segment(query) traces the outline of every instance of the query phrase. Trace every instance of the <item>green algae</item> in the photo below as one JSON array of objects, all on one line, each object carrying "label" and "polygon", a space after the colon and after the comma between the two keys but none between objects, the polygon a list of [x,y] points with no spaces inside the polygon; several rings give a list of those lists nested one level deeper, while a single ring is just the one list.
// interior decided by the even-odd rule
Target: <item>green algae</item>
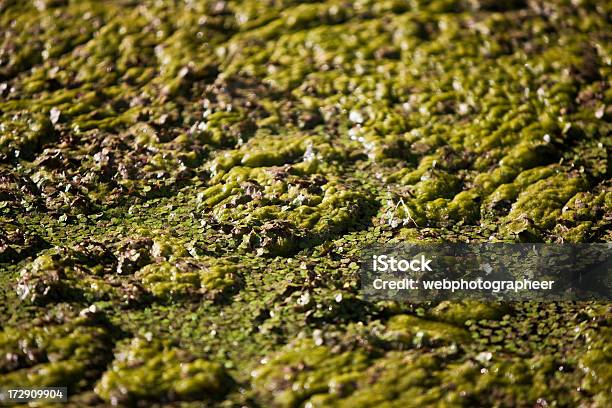
[{"label": "green algae", "polygon": [[[299,342],[282,351],[253,371],[254,382],[261,402],[267,405],[282,407],[307,406],[364,406],[415,407],[433,404],[443,406],[471,406],[475,404],[502,404],[523,406],[548,401],[551,388],[559,392],[557,381],[561,378],[570,378],[573,374],[560,372],[554,381],[551,376],[558,368],[551,356],[538,356],[527,359],[507,359],[496,362],[491,352],[482,352],[469,359],[462,358],[456,347],[442,348],[436,353],[408,351],[387,351],[363,348],[355,351],[344,351],[337,346],[317,345],[310,340]],[[562,404],[570,404],[579,397],[571,392],[554,397]]]},{"label": "green algae", "polygon": [[[610,86],[609,7],[600,2],[461,1],[271,2],[264,11],[255,1],[113,1],[0,1],[0,321],[5,355],[18,355],[19,367],[3,366],[0,378],[33,385],[75,378],[70,404],[78,406],[112,403],[136,404],[193,400],[212,405],[346,406],[607,405],[609,309],[600,304],[487,304],[467,302],[415,305],[364,302],[358,292],[357,264],[361,248],[376,242],[514,241],[589,242],[610,241]],[[21,328],[68,305],[76,310],[101,309],[113,326],[44,320],[32,329],[45,345],[29,362],[14,342]],[[137,339],[112,348],[119,331]],[[133,367],[130,354],[146,363]]]},{"label": "green algae", "polygon": [[482,302],[470,299],[455,302],[447,301],[443,301],[431,310],[431,315],[436,319],[459,326],[463,326],[467,321],[477,321],[485,319],[498,319],[504,315],[508,310],[507,306],[500,304],[496,304],[492,302]]},{"label": "green algae", "polygon": [[201,359],[196,359],[180,349],[165,347],[156,341],[136,338],[126,345],[117,353],[117,357],[96,385],[95,392],[103,399],[115,405],[128,403],[140,400],[159,401],[190,400],[208,397],[219,397],[227,387],[229,380],[221,365]]},{"label": "green algae", "polygon": [[44,305],[70,300],[93,303],[91,302],[114,300],[129,306],[147,295],[134,279],[119,280],[107,274],[114,272],[112,268],[117,266],[117,261],[103,244],[85,241],[72,249],[57,247],[39,256],[20,270],[18,279],[13,286],[18,298],[25,303]]},{"label": "green algae", "polygon": [[50,142],[55,136],[50,119],[45,114],[36,114],[32,115],[28,111],[21,114],[16,114],[10,120],[4,119],[0,128],[0,153],[4,158],[22,156],[28,158],[33,157],[33,153],[46,143]]},{"label": "green algae", "polygon": [[0,352],[4,358],[0,367],[0,384],[4,387],[32,387],[67,386],[71,392],[76,392],[90,385],[101,372],[112,356],[113,333],[108,324],[96,317],[84,315],[66,323],[41,326],[33,325],[27,328],[6,329],[0,333]]},{"label": "green algae", "polygon": [[215,260],[210,264],[202,263],[198,264],[178,260],[174,263],[164,262],[145,266],[136,273],[136,278],[140,280],[145,288],[157,297],[170,299],[200,292],[211,297],[218,296],[237,283],[237,273],[240,266],[221,260]]},{"label": "green algae", "polygon": [[514,204],[504,222],[503,229],[509,233],[519,234],[523,230],[526,223],[533,223],[535,228],[549,228],[554,225],[556,221],[559,217],[564,204],[568,202],[574,195],[580,191],[580,187],[584,185],[584,180],[578,176],[575,177],[564,175],[537,181],[532,184],[521,193]]},{"label": "green algae", "polygon": [[333,353],[328,347],[315,345],[312,341],[303,341],[284,353],[280,354],[252,373],[254,385],[261,394],[264,401],[269,399],[271,403],[277,406],[287,407],[300,406],[313,395],[327,391],[331,388],[342,388],[344,383],[350,383],[360,372],[368,366],[366,355],[362,352]]},{"label": "green algae", "polygon": [[387,329],[389,338],[400,342],[419,345],[431,343],[435,344],[438,342],[461,343],[469,340],[470,336],[466,330],[444,323],[428,321],[414,316],[406,315],[395,315],[388,322]]},{"label": "green algae", "polygon": [[581,387],[596,395],[595,400],[598,404],[605,405],[610,402],[609,384],[611,380],[610,375],[610,371],[608,367],[611,356],[609,344],[600,340],[596,340],[592,342],[590,350],[585,353],[578,361],[578,368],[586,374],[582,381]]}]

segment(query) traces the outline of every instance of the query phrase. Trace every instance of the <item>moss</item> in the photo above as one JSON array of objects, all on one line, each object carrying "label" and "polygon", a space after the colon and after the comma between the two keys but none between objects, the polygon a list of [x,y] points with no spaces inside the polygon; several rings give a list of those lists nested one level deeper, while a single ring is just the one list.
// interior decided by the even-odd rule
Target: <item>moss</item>
[{"label": "moss", "polygon": [[221,396],[229,383],[229,378],[220,365],[203,359],[194,358],[184,351],[176,348],[165,346],[159,341],[152,341],[136,338],[122,345],[117,357],[96,385],[95,391],[102,399],[115,405],[129,403],[139,400],[158,401],[175,401],[201,399]]}]

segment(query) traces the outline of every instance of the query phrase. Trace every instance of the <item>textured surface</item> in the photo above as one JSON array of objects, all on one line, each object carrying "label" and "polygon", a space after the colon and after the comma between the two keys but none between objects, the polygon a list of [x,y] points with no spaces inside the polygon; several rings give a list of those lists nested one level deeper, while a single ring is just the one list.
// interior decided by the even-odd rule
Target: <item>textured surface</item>
[{"label": "textured surface", "polygon": [[475,404],[521,406],[610,406],[610,306],[596,303],[424,304],[367,303],[360,298],[357,263],[361,247],[374,242],[405,241],[609,242],[612,199],[608,158],[612,112],[610,3],[603,1],[506,1],[472,0],[319,2],[261,1],[0,0],[0,385],[70,385],[71,405],[140,404],[161,401],[187,405],[312,406],[471,406]]}]

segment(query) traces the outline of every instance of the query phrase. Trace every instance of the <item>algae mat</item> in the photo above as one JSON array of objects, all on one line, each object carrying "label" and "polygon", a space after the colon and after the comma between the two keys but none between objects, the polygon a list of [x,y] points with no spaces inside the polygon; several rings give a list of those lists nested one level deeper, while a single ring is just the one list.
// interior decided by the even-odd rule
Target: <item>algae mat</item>
[{"label": "algae mat", "polygon": [[611,337],[609,304],[589,302],[495,304],[470,301],[412,304],[365,301],[359,293],[358,261],[361,248],[376,242],[610,242],[611,192],[609,161],[612,106],[610,1],[417,0],[300,2],[287,0],[263,1],[0,0],[0,387],[69,386],[69,406],[339,406],[611,406]]}]

